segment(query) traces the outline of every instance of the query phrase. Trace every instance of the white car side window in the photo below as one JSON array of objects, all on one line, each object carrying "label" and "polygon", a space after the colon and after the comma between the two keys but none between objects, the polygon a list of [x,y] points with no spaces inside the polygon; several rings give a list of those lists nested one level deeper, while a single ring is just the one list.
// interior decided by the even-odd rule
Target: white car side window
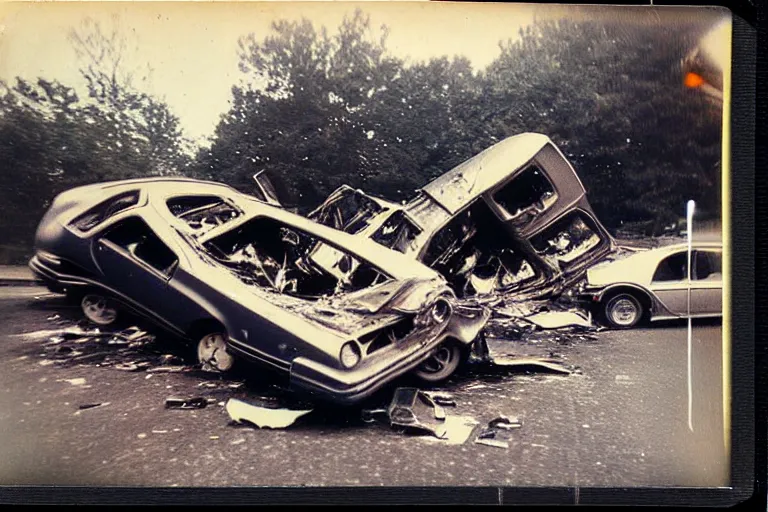
[{"label": "white car side window", "polygon": [[658,265],[652,280],[656,282],[682,281],[687,279],[687,252],[683,251],[672,254],[663,259]]}]

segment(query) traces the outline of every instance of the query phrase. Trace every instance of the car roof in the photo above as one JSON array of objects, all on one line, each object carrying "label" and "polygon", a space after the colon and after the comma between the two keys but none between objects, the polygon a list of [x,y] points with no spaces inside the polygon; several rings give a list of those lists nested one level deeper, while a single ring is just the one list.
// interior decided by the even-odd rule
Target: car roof
[{"label": "car roof", "polygon": [[509,177],[510,173],[527,163],[544,147],[552,141],[546,135],[535,133],[522,133],[502,140],[425,185],[421,190],[450,212],[455,213],[479,196]]}]

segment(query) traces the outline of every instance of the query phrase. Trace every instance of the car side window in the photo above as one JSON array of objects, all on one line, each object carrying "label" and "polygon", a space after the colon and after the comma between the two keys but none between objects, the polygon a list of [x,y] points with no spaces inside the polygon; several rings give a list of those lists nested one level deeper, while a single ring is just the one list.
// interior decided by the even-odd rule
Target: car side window
[{"label": "car side window", "polygon": [[508,183],[494,193],[493,200],[505,210],[513,219],[524,218],[524,222],[528,222],[544,211],[557,200],[556,191],[542,170],[535,165],[531,165]]},{"label": "car side window", "polygon": [[139,260],[147,264],[165,275],[169,276],[177,265],[178,259],[171,249],[163,243],[145,222],[138,218],[132,217],[115,224],[103,237],[105,239],[117,245]]},{"label": "car side window", "polygon": [[687,251],[682,252],[675,253],[663,259],[659,264],[655,272],[652,280],[655,282],[676,281],[687,280]]},{"label": "car side window", "polygon": [[110,218],[125,210],[137,205],[139,201],[139,190],[134,190],[117,195],[93,207],[73,220],[70,225],[83,232],[88,231],[101,224]]},{"label": "car side window", "polygon": [[695,252],[695,263],[694,268],[695,272],[694,279],[699,280],[722,280],[722,257],[721,252],[712,250],[710,251],[700,250]]}]

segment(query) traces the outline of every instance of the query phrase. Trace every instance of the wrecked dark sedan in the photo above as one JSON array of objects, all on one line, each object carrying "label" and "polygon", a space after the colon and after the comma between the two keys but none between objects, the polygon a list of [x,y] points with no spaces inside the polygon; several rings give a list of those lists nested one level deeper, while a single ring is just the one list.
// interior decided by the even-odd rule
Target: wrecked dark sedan
[{"label": "wrecked dark sedan", "polygon": [[495,293],[513,293],[521,299],[557,293],[583,277],[587,269],[613,251],[617,244],[597,218],[586,197],[585,189],[570,163],[547,136],[534,133],[524,133],[501,141],[424,186],[413,199],[402,205],[371,196],[347,186],[340,188],[308,216],[317,222],[369,239],[423,262],[446,277],[460,297]]},{"label": "wrecked dark sedan", "polygon": [[455,372],[488,319],[488,309],[460,304],[443,278],[435,271],[395,251],[388,250],[375,243],[323,226],[273,205],[243,196],[228,186],[171,178],[106,183],[73,189],[58,196],[41,222],[36,235],[36,252],[30,262],[31,269],[55,291],[64,292],[80,301],[87,318],[101,325],[111,324],[124,309],[148,317],[164,328],[197,344],[198,358],[205,367],[226,372],[241,358],[258,362],[289,375],[292,387],[348,404],[362,398],[408,371],[429,382],[441,381]]}]

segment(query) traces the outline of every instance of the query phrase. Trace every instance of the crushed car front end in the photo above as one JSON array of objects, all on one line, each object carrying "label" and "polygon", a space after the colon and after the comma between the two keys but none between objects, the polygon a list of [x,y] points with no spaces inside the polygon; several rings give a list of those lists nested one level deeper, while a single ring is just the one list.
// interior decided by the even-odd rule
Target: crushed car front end
[{"label": "crushed car front end", "polygon": [[[430,358],[437,349],[448,342],[470,348],[491,315],[486,307],[466,304],[458,301],[442,279],[391,281],[357,293],[325,298],[312,303],[284,295],[268,297],[271,304],[280,304],[281,313],[259,316],[275,324],[282,336],[265,341],[262,335],[271,329],[261,329],[250,336],[250,342],[231,335],[228,347],[234,354],[259,363],[265,363],[288,374],[291,388],[315,398],[342,404],[351,404],[362,400],[397,378],[415,369]],[[257,295],[264,295],[264,290],[257,290]],[[249,303],[241,299],[241,306]],[[231,328],[232,334],[239,331]]]},{"label": "crushed car front end", "polygon": [[290,369],[290,385],[339,403],[351,404],[367,397],[391,381],[415,369],[431,357],[434,351],[445,343],[457,343],[468,347],[474,341],[489,318],[490,312],[482,307],[462,305],[452,297],[441,297],[430,305],[425,305],[419,313],[400,316],[392,322],[354,337],[342,346],[339,356],[340,365],[336,367],[320,363],[309,358],[299,357],[292,361]]}]

